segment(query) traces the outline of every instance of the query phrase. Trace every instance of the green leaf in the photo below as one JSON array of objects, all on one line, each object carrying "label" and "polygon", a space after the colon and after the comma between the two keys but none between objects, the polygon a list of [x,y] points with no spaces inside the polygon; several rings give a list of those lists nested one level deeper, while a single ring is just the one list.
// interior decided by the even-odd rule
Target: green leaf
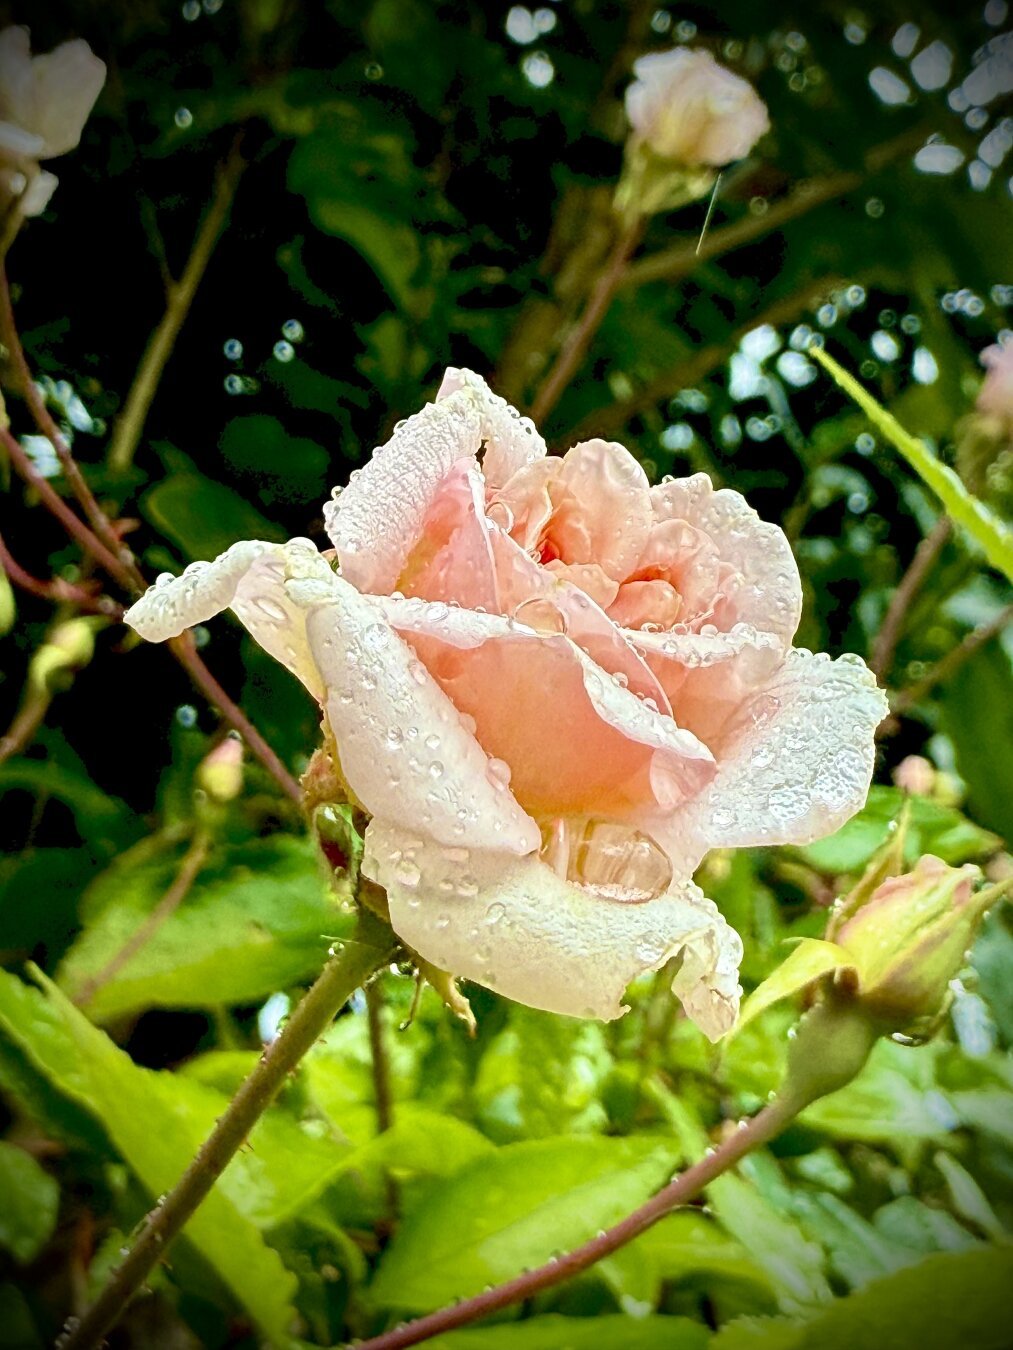
[{"label": "green leaf", "polygon": [[544,1137],[554,1134],[600,1131],[607,1117],[599,1096],[600,1088],[612,1066],[602,1025],[511,1005],[508,1027],[495,1037],[482,1056],[475,1088],[477,1111],[484,1130],[501,1141]]},{"label": "green leaf", "polygon": [[735,1029],[736,1033],[775,1003],[800,991],[819,978],[841,968],[854,968],[854,960],[844,949],[831,942],[809,938],[801,940],[767,979],[751,993],[743,1006]]},{"label": "green leaf", "polygon": [[166,455],[174,466],[178,460],[183,467],[176,468],[141,499],[141,511],[150,522],[191,560],[214,558],[240,539],[284,540],[284,533],[233,490],[200,474],[175,450]]},{"label": "green leaf", "polygon": [[1013,666],[1003,643],[997,638],[981,648],[955,672],[945,688],[943,700],[943,725],[953,744],[957,770],[968,786],[968,808],[976,818],[1008,840],[1013,838],[1013,758],[1008,751],[1013,739]]},{"label": "green leaf", "polygon": [[56,1224],[59,1202],[59,1185],[27,1151],[0,1140],[0,1245],[10,1252],[19,1263],[26,1263],[34,1259],[53,1233]]},{"label": "green leaf", "polygon": [[924,442],[909,433],[842,367],[823,348],[811,347],[809,352],[830,374],[839,387],[857,403],[880,432],[904,457],[926,485],[937,495],[950,518],[970,535],[981,548],[991,565],[1013,582],[1013,532],[983,503],[971,494],[954,471],[940,461]]},{"label": "green leaf", "polygon": [[[310,841],[277,834],[220,852],[210,863],[178,908],[107,982],[102,983],[87,1006],[92,1017],[101,1021],[153,1007],[209,1008],[255,1001],[316,973],[323,964],[330,941],[345,934],[351,921],[329,892]],[[144,921],[171,884],[179,864],[176,856],[158,858],[126,871],[118,866],[96,880],[85,899],[87,926],[58,968],[57,980],[70,998],[102,972]]]},{"label": "green leaf", "polygon": [[874,1282],[859,1291],[834,1302],[805,1323],[751,1318],[733,1322],[720,1331],[711,1343],[711,1350],[854,1350],[858,1347],[875,1347],[880,1350],[950,1350],[964,1346],[980,1350],[1006,1350],[1009,1344],[1009,1289],[1013,1274],[1013,1247],[1000,1247],[937,1255]]},{"label": "green leaf", "polygon": [[991,1205],[978,1183],[964,1167],[950,1154],[940,1151],[935,1156],[934,1161],[946,1180],[955,1211],[964,1219],[993,1240],[1001,1240],[1004,1235],[1004,1230]]},{"label": "green leaf", "polygon": [[701,1277],[705,1289],[711,1294],[715,1282],[723,1279],[750,1284],[773,1305],[771,1277],[740,1242],[730,1236],[712,1219],[690,1209],[668,1215],[632,1242],[598,1264],[597,1270],[615,1294],[625,1311],[641,1316],[646,1308],[656,1308],[664,1283]]},{"label": "green leaf", "polygon": [[431,1350],[706,1350],[711,1335],[705,1326],[682,1317],[654,1317],[636,1318],[611,1315],[579,1318],[547,1315],[510,1324],[463,1330],[426,1341]]},{"label": "green leaf", "polygon": [[[855,873],[864,868],[878,848],[886,842],[892,826],[905,800],[905,795],[897,788],[873,786],[864,809],[834,834],[794,850],[818,870],[833,875]],[[1001,839],[968,819],[957,810],[923,797],[912,797],[910,801],[910,815],[905,848],[905,861],[913,864],[923,853],[930,852],[954,866],[992,854],[1001,846]]]},{"label": "green leaf", "polygon": [[489,1156],[480,1158],[428,1192],[425,1200],[409,1214],[381,1261],[368,1297],[377,1305],[416,1312],[427,1311],[501,1281],[575,1247],[640,1204],[670,1176],[674,1159],[670,1148],[646,1137],[626,1140],[577,1136],[508,1145]]},{"label": "green leaf", "polygon": [[[167,1191],[179,1178],[224,1105],[224,1099],[172,1075],[141,1069],[77,1011],[45,977],[39,976],[44,992],[31,989],[12,975],[0,971],[0,1032],[19,1045],[57,1087],[98,1116],[121,1154],[153,1198]],[[248,1194],[242,1176],[230,1169],[187,1225],[186,1235],[266,1335],[282,1341],[291,1325],[295,1280],[237,1205],[236,1193]],[[263,1167],[272,1157],[265,1146],[262,1155],[254,1153],[254,1168]],[[282,1172],[298,1155],[278,1159],[275,1166]],[[284,1191],[285,1181],[279,1177],[276,1189]]]}]

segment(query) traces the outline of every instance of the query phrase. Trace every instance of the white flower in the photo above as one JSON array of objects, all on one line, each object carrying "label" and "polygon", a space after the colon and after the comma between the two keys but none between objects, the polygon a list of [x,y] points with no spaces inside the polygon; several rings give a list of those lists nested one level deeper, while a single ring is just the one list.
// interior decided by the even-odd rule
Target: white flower
[{"label": "white flower", "polygon": [[28,28],[13,26],[0,31],[0,184],[9,196],[18,198],[21,211],[28,216],[38,215],[44,209],[58,181],[54,175],[39,169],[39,161],[61,156],[78,146],[82,129],[104,83],[107,68],[82,39],[65,42],[46,55],[32,57]]},{"label": "white flower", "polygon": [[749,83],[717,63],[709,52],[678,47],[668,52],[649,54],[634,62],[635,81],[626,92],[626,111],[636,138],[646,143],[656,155],[690,166],[722,167],[747,155],[770,125],[766,106]]}]

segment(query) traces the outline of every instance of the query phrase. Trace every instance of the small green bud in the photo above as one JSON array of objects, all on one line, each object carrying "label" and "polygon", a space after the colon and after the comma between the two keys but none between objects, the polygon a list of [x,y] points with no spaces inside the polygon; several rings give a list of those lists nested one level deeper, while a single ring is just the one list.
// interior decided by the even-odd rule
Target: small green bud
[{"label": "small green bud", "polygon": [[63,686],[75,672],[88,666],[94,654],[96,628],[104,625],[108,621],[89,617],[80,617],[58,624],[50,632],[46,641],[35,654],[29,668],[29,685],[36,690],[50,692]]},{"label": "small green bud", "polygon": [[857,995],[864,1009],[892,1032],[914,1034],[930,1028],[947,1006],[950,983],[963,963],[984,914],[1006,888],[1002,886],[973,891],[981,870],[970,864],[954,869],[930,854],[921,858],[913,871],[884,880],[867,900],[835,933],[834,942],[849,957],[857,972]]},{"label": "small green bud", "polygon": [[236,799],[242,790],[243,782],[243,745],[237,736],[229,735],[199,763],[195,777],[197,787],[205,792],[210,800],[217,804],[224,805]]},{"label": "small green bud", "polygon": [[17,611],[16,602],[12,586],[6,573],[0,568],[0,636],[4,636],[13,629],[16,619]]}]

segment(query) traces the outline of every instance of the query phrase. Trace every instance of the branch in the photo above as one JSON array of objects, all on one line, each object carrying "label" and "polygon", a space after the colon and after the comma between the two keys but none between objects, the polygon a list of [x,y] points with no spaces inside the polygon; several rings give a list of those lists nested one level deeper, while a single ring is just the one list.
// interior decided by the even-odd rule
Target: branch
[{"label": "branch", "polygon": [[84,587],[59,578],[44,581],[33,576],[20,566],[8,549],[2,535],[0,535],[0,566],[12,583],[28,593],[54,603],[72,603],[83,611],[102,614],[118,620],[122,615],[122,607],[108,596],[96,596]]},{"label": "branch", "polygon": [[226,222],[240,178],[247,164],[240,151],[242,132],[237,136],[224,164],[220,167],[210,207],[199,228],[183,273],[178,282],[166,279],[166,308],[145,349],[123,408],[115,422],[107,456],[108,465],[114,473],[122,473],[130,466],[161,378]]},{"label": "branch", "polygon": [[529,415],[536,424],[540,424],[554,408],[579,366],[602,322],[621,281],[628,260],[642,237],[646,224],[644,218],[640,217],[619,235],[603,272],[593,289],[578,322],[568,335],[550,371],[532,401]]},{"label": "branch", "polygon": [[619,430],[633,417],[670,397],[676,390],[692,387],[727,361],[747,333],[763,325],[777,326],[793,321],[817,299],[842,284],[841,277],[826,275],[794,294],[776,302],[735,329],[726,341],[707,346],[675,367],[671,367],[650,381],[626,400],[612,403],[590,413],[566,433],[566,440],[579,441],[593,435],[607,436]]},{"label": "branch", "polygon": [[888,735],[897,729],[897,719],[905,713],[935,687],[949,678],[984,645],[1006,630],[1013,621],[1013,604],[1009,604],[997,613],[993,619],[968,633],[961,642],[944,656],[919,680],[896,695],[891,704],[891,717],[882,725],[882,733]]},{"label": "branch", "polygon": [[391,931],[362,910],[353,936],[336,951],[239,1090],[177,1185],[143,1220],[135,1240],[89,1310],[78,1321],[72,1318],[58,1342],[60,1350],[92,1350],[100,1345],[171,1244],[214,1185],[284,1083],[353,992],[391,959],[396,947]]},{"label": "branch", "polygon": [[474,1296],[354,1345],[356,1350],[402,1350],[465,1325],[565,1282],[633,1240],[672,1210],[696,1198],[706,1186],[752,1150],[778,1135],[799,1109],[778,1098],[745,1124],[729,1133],[721,1144],[621,1221],[573,1251]]},{"label": "branch", "polygon": [[692,273],[698,266],[754,241],[787,223],[862,186],[869,176],[919,147],[925,140],[925,129],[919,129],[885,143],[868,153],[865,171],[841,173],[799,184],[784,200],[769,207],[763,215],[750,215],[708,233],[697,251],[696,242],[686,242],[647,256],[627,267],[620,285],[639,285],[656,280],[679,281]]},{"label": "branch", "polygon": [[930,532],[921,540],[907,569],[894,592],[879,630],[873,644],[869,662],[870,668],[880,681],[884,681],[891,669],[896,649],[903,632],[909,609],[939,557],[951,533],[951,521],[946,515],[941,515]]},{"label": "branch", "polygon": [[238,733],[287,795],[298,804],[302,801],[298,783],[286,768],[276,753],[256,729],[245,713],[230,697],[197,652],[191,632],[187,631],[167,644],[196,687],[218,711],[226,722]]},{"label": "branch", "polygon": [[40,431],[51,442],[71,491],[82,508],[94,534],[115,561],[116,571],[112,574],[138,592],[144,589],[144,583],[130,550],[124,547],[108,516],[102,509],[84,478],[63,435],[50,413],[29,368],[14,319],[8,278],[4,269],[0,266],[0,336],[18,380],[21,393]]}]

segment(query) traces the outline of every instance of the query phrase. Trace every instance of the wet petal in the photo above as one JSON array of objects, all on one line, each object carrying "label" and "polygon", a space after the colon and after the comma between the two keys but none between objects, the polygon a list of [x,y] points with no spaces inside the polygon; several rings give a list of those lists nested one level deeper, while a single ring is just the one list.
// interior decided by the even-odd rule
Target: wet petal
[{"label": "wet petal", "polygon": [[[565,881],[536,856],[520,858],[496,852],[444,849],[428,843],[418,845],[397,826],[373,820],[367,831],[363,871],[387,889],[393,928],[410,947],[434,965],[470,979],[528,1006],[574,1016],[612,1020],[626,1011],[621,1000],[630,981],[683,952],[683,962],[673,988],[691,1016],[712,1040],[732,1027],[738,1008],[741,942],[716,909],[689,880],[641,904],[605,898],[588,888]],[[405,885],[398,872],[415,883]]]},{"label": "wet petal", "polygon": [[319,701],[325,692],[306,638],[304,608],[293,600],[287,583],[314,576],[328,586],[333,576],[327,563],[309,539],[295,539],[283,545],[264,541],[244,541],[234,545],[211,563],[192,563],[180,577],[159,579],[126,613],[123,619],[148,641],[163,642],[231,607],[255,640],[299,679]]},{"label": "wet petal", "polygon": [[377,600],[392,624],[410,640],[419,657],[459,711],[474,721],[476,737],[487,753],[508,768],[511,788],[525,809],[533,813],[623,816],[652,807],[670,808],[694,795],[711,778],[715,765],[703,744],[602,671],[577,644],[558,631],[540,631],[522,622],[411,600]]},{"label": "wet petal", "polygon": [[715,490],[707,474],[699,474],[659,485],[650,490],[656,521],[684,520],[710,538],[728,571],[721,579],[722,599],[716,604],[710,621],[720,629],[729,629],[738,621],[747,622],[759,630],[777,635],[786,647],[797,628],[801,614],[802,596],[798,569],[783,531],[775,525],[761,520],[740,494],[730,489]]},{"label": "wet petal", "polygon": [[562,560],[568,563],[594,563],[619,582],[632,571],[646,544],[653,520],[647,475],[634,457],[620,444],[596,439],[574,445],[565,455],[550,490],[555,509],[548,533]]},{"label": "wet petal", "polygon": [[421,411],[400,424],[389,441],[375,451],[372,460],[352,474],[348,486],[336,494],[324,508],[325,526],[338,554],[342,575],[363,593],[391,592],[421,532],[424,518],[442,480],[460,458],[475,456],[481,444],[481,414],[471,391],[463,389],[436,403],[427,404]]},{"label": "wet petal", "polygon": [[34,58],[32,63],[33,91],[31,118],[25,125],[43,137],[46,143],[43,158],[63,155],[77,146],[86,120],[105,82],[106,66],[81,38],[59,44],[52,52]]},{"label": "wet petal", "polygon": [[506,400],[492,392],[485,380],[469,369],[447,368],[437,397],[438,401],[459,390],[466,389],[472,392],[479,407],[481,438],[486,444],[481,468],[488,486],[494,490],[526,464],[543,458],[546,453],[545,442],[529,419],[520,415]]},{"label": "wet petal", "polygon": [[641,630],[647,624],[667,631],[678,620],[682,607],[682,596],[667,580],[650,580],[626,582],[619,590],[616,598],[607,608],[609,617],[622,628]]},{"label": "wet petal", "polygon": [[449,601],[469,608],[498,609],[495,565],[490,540],[491,528],[484,513],[484,485],[481,474],[473,460],[464,459],[457,462],[440,483],[422,523],[421,533],[406,561],[397,583],[397,592],[436,601]]},{"label": "wet petal", "polygon": [[860,658],[848,655],[833,661],[827,656],[793,649],[764,689],[741,707],[730,727],[714,781],[682,811],[666,819],[653,819],[642,824],[672,856],[682,857],[693,869],[710,848],[806,843],[835,831],[861,809],[866,799],[875,759],[874,731],[888,711],[887,700]]},{"label": "wet petal", "polygon": [[337,742],[343,775],[364,807],[375,816],[393,820],[444,845],[490,848],[525,853],[539,846],[540,833],[509,790],[489,772],[489,760],[457,710],[409,647],[387,622],[387,606],[425,604],[420,601],[383,601],[362,595],[335,576],[329,588],[317,582],[291,588],[308,611],[306,625],[308,641],[326,690],[326,713]]}]

